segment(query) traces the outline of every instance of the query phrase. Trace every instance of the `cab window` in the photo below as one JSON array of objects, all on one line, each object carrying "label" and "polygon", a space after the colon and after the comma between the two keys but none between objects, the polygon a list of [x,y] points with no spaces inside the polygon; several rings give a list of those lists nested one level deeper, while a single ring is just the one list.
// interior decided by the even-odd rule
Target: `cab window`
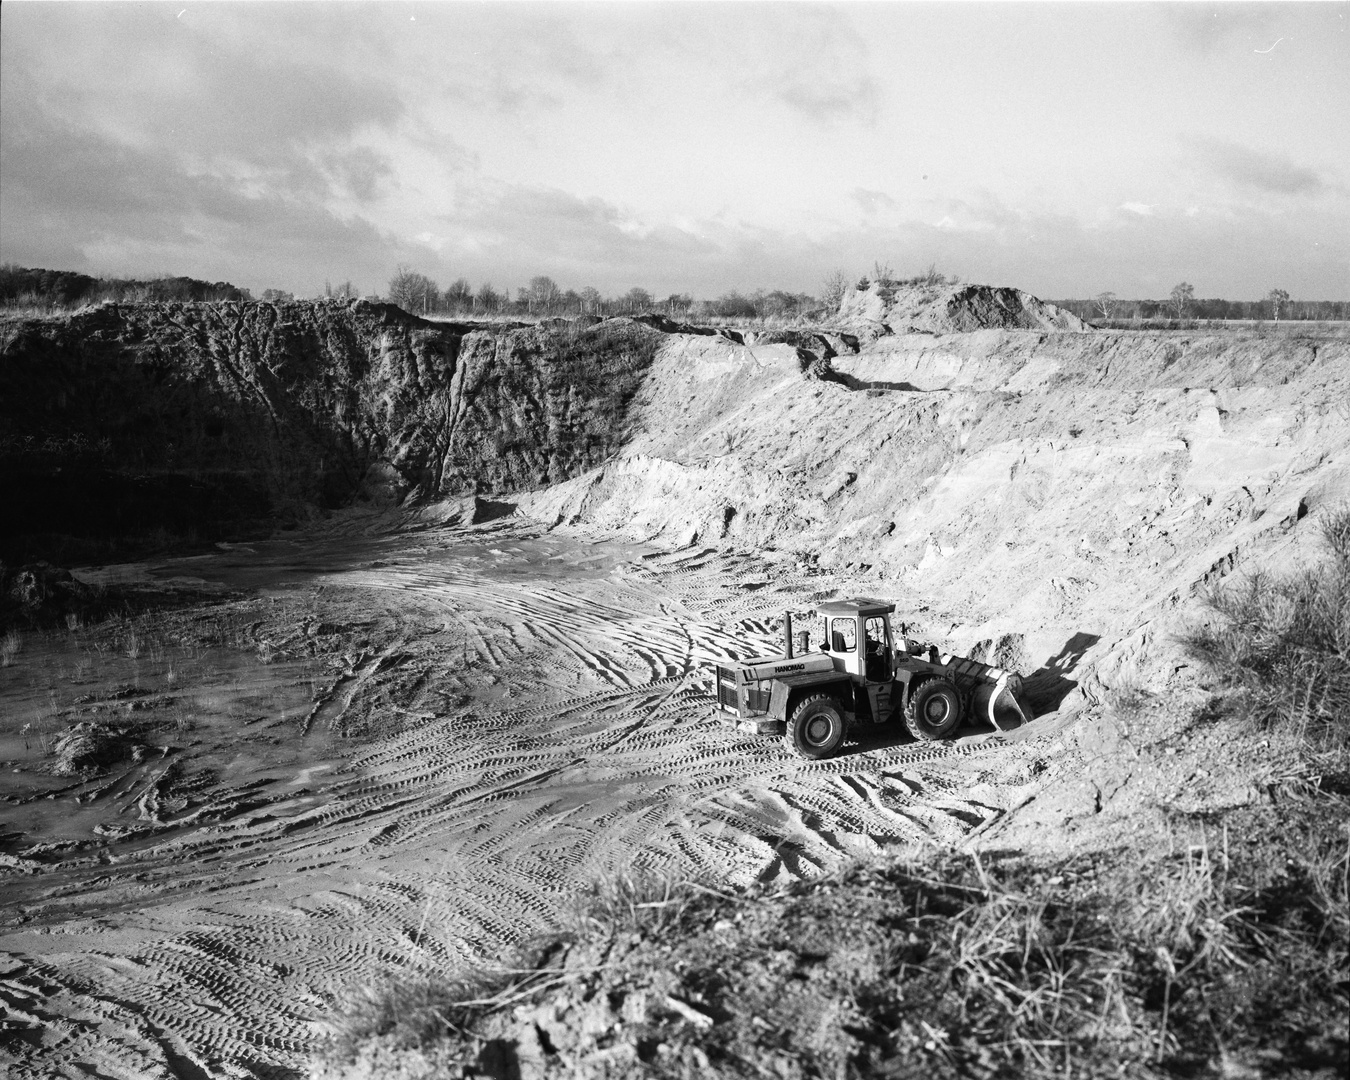
[{"label": "cab window", "polygon": [[855,651],[857,646],[856,631],[856,621],[852,618],[836,618],[831,621],[830,646],[832,651],[840,653],[851,653]]},{"label": "cab window", "polygon": [[885,619],[878,617],[873,617],[866,620],[865,625],[865,635],[868,645],[868,654],[884,650],[886,646],[886,638]]}]

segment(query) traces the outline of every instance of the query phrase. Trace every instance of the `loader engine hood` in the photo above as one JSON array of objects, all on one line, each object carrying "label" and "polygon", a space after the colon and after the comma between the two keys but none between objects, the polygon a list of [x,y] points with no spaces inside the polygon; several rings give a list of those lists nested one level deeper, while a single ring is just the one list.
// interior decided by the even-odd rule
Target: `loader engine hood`
[{"label": "loader engine hood", "polygon": [[813,653],[791,658],[777,657],[749,658],[739,666],[742,680],[748,682],[759,681],[809,673],[816,673],[834,670],[834,663],[830,656],[822,653]]}]

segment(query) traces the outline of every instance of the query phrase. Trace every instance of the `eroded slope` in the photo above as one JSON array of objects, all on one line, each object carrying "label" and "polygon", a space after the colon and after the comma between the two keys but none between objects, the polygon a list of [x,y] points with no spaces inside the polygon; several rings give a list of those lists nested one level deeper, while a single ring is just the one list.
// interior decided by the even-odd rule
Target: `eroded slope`
[{"label": "eroded slope", "polygon": [[619,461],[522,504],[546,520],[584,523],[634,538],[781,549],[862,574],[911,613],[923,629],[965,648],[1002,641],[1006,657],[1027,671],[1130,640],[1114,662],[1145,663],[1138,646],[1153,639],[1165,648],[1148,663],[1180,664],[1167,645],[1166,616],[1233,569],[1301,557],[1298,524],[1312,507],[1350,496],[1350,430],[1343,402],[1350,399],[1350,353],[1343,338],[1325,335],[1064,333],[986,331],[974,334],[890,336],[831,360],[842,380],[804,378],[798,350],[789,345],[747,346],[709,338],[672,338],[663,348],[639,400],[640,431]]}]

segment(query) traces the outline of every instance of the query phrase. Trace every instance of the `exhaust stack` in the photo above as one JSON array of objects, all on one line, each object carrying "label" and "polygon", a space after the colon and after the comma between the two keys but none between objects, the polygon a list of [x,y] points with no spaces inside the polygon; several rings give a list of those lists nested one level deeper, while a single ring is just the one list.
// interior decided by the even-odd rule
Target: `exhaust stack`
[{"label": "exhaust stack", "polygon": [[792,617],[791,612],[784,610],[784,619],[785,655],[787,659],[794,659],[794,654],[792,628]]}]

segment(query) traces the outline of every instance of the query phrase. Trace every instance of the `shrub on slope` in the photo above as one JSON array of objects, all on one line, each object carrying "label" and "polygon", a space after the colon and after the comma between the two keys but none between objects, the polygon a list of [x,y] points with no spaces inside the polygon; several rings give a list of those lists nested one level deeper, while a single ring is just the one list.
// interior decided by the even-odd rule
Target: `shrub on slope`
[{"label": "shrub on slope", "polygon": [[1207,666],[1225,692],[1219,711],[1236,717],[1249,727],[1298,740],[1316,753],[1331,753],[1340,769],[1350,745],[1350,510],[1339,510],[1324,519],[1321,529],[1329,557],[1317,566],[1290,576],[1252,575],[1240,587],[1217,590],[1207,600],[1216,624],[1193,631],[1186,640],[1189,650]]}]

